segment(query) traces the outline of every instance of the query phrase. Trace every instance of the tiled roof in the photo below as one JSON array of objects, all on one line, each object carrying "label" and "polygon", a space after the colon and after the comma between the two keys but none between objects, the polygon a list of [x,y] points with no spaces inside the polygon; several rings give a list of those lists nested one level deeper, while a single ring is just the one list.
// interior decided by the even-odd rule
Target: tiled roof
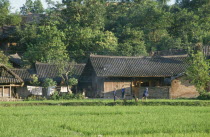
[{"label": "tiled roof", "polygon": [[95,71],[97,76],[106,77],[110,76],[115,77],[163,77],[176,75],[185,71],[188,66],[187,61],[187,57],[186,55],[174,56],[151,57],[131,57],[113,56],[109,56],[91,55],[90,58],[91,63]]},{"label": "tiled roof", "polygon": [[[49,64],[45,63],[36,63],[35,65],[37,74],[40,79],[51,78],[57,81],[57,82],[61,81],[61,77],[59,75],[58,70],[56,66],[56,65]],[[76,74],[73,74],[77,77],[79,77],[81,74],[84,68],[85,64],[76,64],[74,68],[75,72],[74,73]],[[66,70],[68,71],[71,67],[69,67],[72,65],[69,65],[69,66]]]},{"label": "tiled roof", "polygon": [[17,75],[6,67],[4,65],[0,64],[0,84],[22,84],[23,82],[23,80]]},{"label": "tiled roof", "polygon": [[29,81],[32,80],[31,77],[34,73],[35,75],[35,70],[31,69],[11,69],[12,71],[18,75],[21,79],[25,81]]},{"label": "tiled roof", "polygon": [[13,54],[9,56],[9,60],[13,63],[17,64],[17,65],[21,66],[23,63],[20,56],[16,53],[17,54]]}]

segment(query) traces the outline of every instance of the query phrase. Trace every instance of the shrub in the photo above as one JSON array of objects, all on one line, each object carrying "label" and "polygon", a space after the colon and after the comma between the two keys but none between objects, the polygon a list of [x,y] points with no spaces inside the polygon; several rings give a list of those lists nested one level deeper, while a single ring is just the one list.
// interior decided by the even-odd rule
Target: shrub
[{"label": "shrub", "polygon": [[74,99],[74,94],[72,93],[65,93],[67,94],[62,94],[61,98],[66,100],[73,99]]},{"label": "shrub", "polygon": [[46,98],[41,96],[33,95],[28,96],[25,100],[24,98],[24,101],[36,101],[38,100],[41,101],[46,100]]},{"label": "shrub", "polygon": [[64,93],[60,95],[57,91],[53,93],[51,97],[52,100],[57,100],[62,99],[66,100],[77,99],[83,99],[86,97],[80,93],[75,94],[71,93]]},{"label": "shrub", "polygon": [[198,95],[198,99],[205,100],[210,100],[210,92],[205,92],[207,93],[204,93],[199,96]]},{"label": "shrub", "polygon": [[59,100],[60,98],[59,92],[57,91],[56,91],[51,95],[50,99],[55,100]]},{"label": "shrub", "polygon": [[43,85],[45,88],[53,86],[56,86],[56,82],[54,81],[52,80],[54,79],[46,78],[44,81]]},{"label": "shrub", "polygon": [[78,99],[85,99],[85,96],[83,94],[79,93],[77,93],[76,95],[75,93],[75,98]]}]

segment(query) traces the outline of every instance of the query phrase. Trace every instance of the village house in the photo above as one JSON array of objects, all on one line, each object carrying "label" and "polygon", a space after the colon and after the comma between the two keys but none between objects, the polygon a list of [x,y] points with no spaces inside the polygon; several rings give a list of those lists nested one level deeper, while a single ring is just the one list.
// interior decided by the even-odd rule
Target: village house
[{"label": "village house", "polygon": [[197,97],[198,93],[193,85],[190,84],[189,81],[185,80],[184,76],[176,77],[185,72],[189,65],[187,62],[187,55],[171,56],[136,57],[135,57],[113,56],[91,55],[87,63],[81,76],[80,83],[80,88],[83,88],[86,92],[87,97],[92,97],[113,98],[113,91],[117,88],[117,96],[121,98],[121,89],[125,87],[126,93],[126,97],[132,98],[134,96],[141,98],[146,87],[149,87],[149,98],[167,98],[165,99],[174,98],[188,98]]},{"label": "village house", "polygon": [[[54,79],[52,80],[57,83],[57,85],[54,89],[60,92],[67,92],[67,88],[65,84],[58,71],[58,69],[56,66],[56,65],[45,63],[36,62],[35,64],[35,68],[33,69],[13,69],[14,73],[15,72],[21,77],[25,80],[25,86],[21,88],[18,88],[17,91],[22,98],[25,98],[31,94],[28,89],[28,87],[29,87],[32,75],[36,75],[41,83],[43,83],[46,78]],[[72,66],[70,63],[66,69],[66,73],[68,71],[70,71],[70,69],[73,69],[74,73],[72,77],[79,79],[85,65],[86,64],[75,64],[72,68]],[[44,96],[49,96],[49,94],[47,95],[47,91],[43,91],[47,89],[44,89],[40,87],[39,90],[42,90],[40,94],[40,95]],[[73,93],[74,93],[78,92],[77,87],[78,86],[74,86],[73,89]]]},{"label": "village house", "polygon": [[24,85],[24,81],[16,74],[9,69],[5,66],[1,64],[0,65],[0,98],[10,98],[15,97],[16,92],[14,88],[21,87]]},{"label": "village house", "polygon": [[[50,96],[44,93],[48,91],[41,86],[34,86],[29,83],[32,81],[32,76],[35,75],[38,77],[40,83],[42,84],[46,78],[50,78],[56,81],[57,85],[54,89],[61,92],[67,92],[67,89],[65,84],[61,77],[59,76],[58,71],[56,66],[51,64],[38,62],[36,63],[35,64],[35,68],[31,69],[15,68],[9,69],[5,66],[4,65],[0,65],[0,98],[4,97],[5,98],[11,97],[16,98],[20,98],[24,99],[33,94],[37,95],[46,96]],[[70,63],[66,70],[67,72],[71,67],[75,73],[71,76],[78,79],[79,79],[82,72],[84,68],[85,64],[75,64],[72,68]],[[74,86],[72,91],[75,92],[73,93],[79,92],[77,86]]]},{"label": "village house", "polygon": [[[134,96],[141,98],[144,91],[146,87],[149,87],[149,98],[163,98],[167,99],[180,98],[193,98],[199,95],[194,86],[190,84],[186,78],[184,73],[189,65],[187,59],[187,55],[160,56],[142,57],[109,56],[95,55],[90,55],[90,56],[86,64],[78,64],[74,65],[75,72],[73,77],[78,78],[78,85],[73,88],[73,93],[81,92],[85,92],[87,97],[113,98],[113,92],[116,88],[117,92],[117,96],[121,98],[121,89],[125,87],[126,94],[126,98],[131,98]],[[6,83],[1,80],[0,93],[0,97],[11,97],[26,98],[32,94],[29,90],[32,75],[36,75],[41,83],[47,78],[50,78],[57,82],[57,86],[56,90],[62,92],[67,92],[64,82],[58,73],[57,67],[51,64],[36,62],[34,69],[25,69],[17,68],[9,69],[2,65],[1,64],[0,76],[1,79],[5,79],[5,75],[8,77]],[[39,93],[38,95],[46,96],[46,94]],[[9,78],[16,79],[11,81]],[[66,71],[71,68],[69,66]]]}]

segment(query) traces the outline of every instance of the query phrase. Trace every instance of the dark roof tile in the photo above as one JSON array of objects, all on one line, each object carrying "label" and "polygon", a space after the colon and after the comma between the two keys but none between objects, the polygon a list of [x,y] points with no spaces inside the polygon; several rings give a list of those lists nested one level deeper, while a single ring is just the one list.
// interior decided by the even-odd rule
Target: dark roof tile
[{"label": "dark roof tile", "polygon": [[1,63],[0,65],[0,84],[22,84],[23,82],[23,80],[16,74],[3,65]]},{"label": "dark roof tile", "polygon": [[33,69],[10,69],[15,73],[19,76],[19,77],[25,81],[31,81],[32,79],[31,78],[34,73],[35,75],[35,70]]},{"label": "dark roof tile", "polygon": [[187,62],[187,57],[186,55],[178,56],[172,56],[152,57],[131,57],[113,56],[109,56],[91,55],[90,58],[91,63],[95,71],[97,76],[105,77],[109,76],[118,77],[160,77],[171,76],[184,72],[188,66]]},{"label": "dark roof tile", "polygon": [[[57,81],[57,82],[61,81],[61,76],[60,78],[58,70],[56,66],[56,65],[45,63],[38,63],[38,61],[35,65],[37,74],[40,79],[51,78]],[[74,69],[74,71],[75,69],[74,76],[78,78],[81,74],[84,68],[85,64],[76,64]],[[71,65],[69,65],[69,67],[65,70],[68,71],[71,67]]]}]

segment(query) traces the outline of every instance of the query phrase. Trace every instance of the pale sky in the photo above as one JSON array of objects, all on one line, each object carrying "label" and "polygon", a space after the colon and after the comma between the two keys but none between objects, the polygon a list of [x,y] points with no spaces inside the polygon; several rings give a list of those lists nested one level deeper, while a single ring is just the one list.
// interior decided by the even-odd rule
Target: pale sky
[{"label": "pale sky", "polygon": [[[22,5],[25,4],[26,0],[9,0],[10,2],[10,6],[12,7],[11,12],[13,12],[13,14],[16,10],[20,11],[20,7],[24,6]],[[47,8],[47,4],[46,4],[45,0],[41,0],[42,3],[44,8]],[[62,2],[62,0],[51,0],[54,1]],[[31,0],[33,1],[35,0]]]},{"label": "pale sky", "polygon": [[[26,0],[9,0],[12,8],[11,11],[12,12],[14,13],[16,11],[20,11],[20,7],[24,6],[22,5],[25,4]],[[47,8],[47,4],[46,4],[45,0],[41,0],[42,3],[44,8]],[[175,3],[175,0],[171,0],[169,3],[170,6],[172,4]],[[54,0],[52,1],[57,1],[61,2],[63,0]]]}]

